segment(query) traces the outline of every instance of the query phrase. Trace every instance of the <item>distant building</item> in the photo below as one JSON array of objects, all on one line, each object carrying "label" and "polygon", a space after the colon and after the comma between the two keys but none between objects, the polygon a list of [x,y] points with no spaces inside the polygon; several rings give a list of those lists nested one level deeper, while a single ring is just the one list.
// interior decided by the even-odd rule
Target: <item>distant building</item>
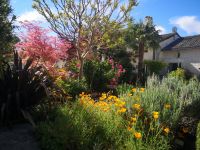
[{"label": "distant building", "polygon": [[164,71],[170,71],[174,70],[178,67],[181,67],[196,75],[200,75],[200,35],[182,37],[177,33],[177,29],[173,27],[172,33],[166,34],[161,35],[160,48],[156,50],[148,50],[144,55],[144,60],[158,60],[168,63],[168,68]]}]

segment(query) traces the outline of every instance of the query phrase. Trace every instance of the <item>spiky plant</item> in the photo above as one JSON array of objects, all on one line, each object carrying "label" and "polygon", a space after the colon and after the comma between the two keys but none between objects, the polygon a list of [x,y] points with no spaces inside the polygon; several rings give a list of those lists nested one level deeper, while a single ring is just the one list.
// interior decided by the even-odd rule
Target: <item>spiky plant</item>
[{"label": "spiky plant", "polygon": [[41,67],[30,67],[32,63],[32,59],[28,59],[25,65],[22,64],[22,59],[19,57],[17,52],[15,50],[14,55],[14,63],[12,64],[8,64],[10,63],[3,62],[3,67],[1,68],[0,85],[0,115],[1,123],[3,123],[10,124],[23,117],[28,120],[34,125],[34,123],[30,114],[30,110],[35,106],[45,97],[46,93],[45,94],[44,79],[44,74],[41,70]]}]

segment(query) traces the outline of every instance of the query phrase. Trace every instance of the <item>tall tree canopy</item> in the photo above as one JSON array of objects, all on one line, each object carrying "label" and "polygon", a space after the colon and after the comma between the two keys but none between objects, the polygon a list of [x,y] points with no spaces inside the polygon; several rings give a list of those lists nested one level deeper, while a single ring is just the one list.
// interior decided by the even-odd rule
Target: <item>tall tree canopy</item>
[{"label": "tall tree canopy", "polygon": [[134,50],[136,50],[138,54],[138,76],[141,77],[142,77],[143,63],[143,61],[145,49],[151,49],[155,50],[155,49],[159,48],[159,42],[160,40],[159,31],[155,29],[155,26],[151,17],[147,16],[144,22],[135,23],[132,21],[129,23],[126,34],[125,39],[127,43],[128,46]]},{"label": "tall tree canopy", "polygon": [[0,55],[1,57],[3,52],[4,53],[12,49],[12,46],[15,41],[16,41],[16,37],[13,33],[14,26],[13,23],[16,18],[12,13],[12,9],[10,5],[10,1],[8,0],[0,0],[0,38]]},{"label": "tall tree canopy", "polygon": [[[80,66],[79,77],[81,78],[82,76],[84,60],[85,60],[88,54],[94,51],[98,51],[100,49],[108,48],[112,40],[117,42],[116,37],[112,37],[110,36],[112,32],[117,32],[117,30],[123,26],[129,18],[129,15],[131,11],[136,4],[135,0],[83,0],[34,0],[33,6],[39,13],[43,15],[50,24],[52,29],[62,38],[69,40],[73,45],[77,52],[77,57],[80,62]],[[115,40],[111,39],[115,38]]]}]

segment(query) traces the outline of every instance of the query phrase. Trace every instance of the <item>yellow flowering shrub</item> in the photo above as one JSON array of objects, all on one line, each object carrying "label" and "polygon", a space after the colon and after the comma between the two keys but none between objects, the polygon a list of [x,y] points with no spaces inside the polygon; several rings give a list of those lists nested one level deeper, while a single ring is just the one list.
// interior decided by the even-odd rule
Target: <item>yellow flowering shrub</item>
[{"label": "yellow flowering shrub", "polygon": [[[110,95],[107,93],[102,93],[100,97],[96,100],[92,99],[90,94],[86,94],[84,93],[80,94],[80,103],[86,106],[92,106],[92,108],[96,108],[102,110],[103,112],[107,112],[111,111],[115,113],[116,115],[120,115],[124,120],[127,125],[127,130],[137,142],[140,139],[147,139],[151,138],[158,139],[160,135],[161,136],[167,136],[170,132],[170,128],[166,126],[164,128],[160,120],[160,116],[162,112],[155,111],[151,112],[146,112],[144,108],[143,108],[141,96],[145,91],[145,89],[143,88],[132,88],[131,91],[124,96],[120,96],[118,97],[114,95]],[[166,111],[170,109],[171,105],[167,103],[164,106],[164,107]]]}]

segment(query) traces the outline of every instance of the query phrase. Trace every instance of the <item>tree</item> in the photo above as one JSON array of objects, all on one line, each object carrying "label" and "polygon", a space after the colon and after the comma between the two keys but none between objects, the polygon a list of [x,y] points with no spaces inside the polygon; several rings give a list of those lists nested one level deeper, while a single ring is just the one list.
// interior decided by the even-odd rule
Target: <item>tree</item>
[{"label": "tree", "polygon": [[8,0],[0,0],[0,38],[0,58],[6,52],[7,52],[12,49],[12,45],[16,42],[17,38],[13,33],[14,26],[13,23],[14,22],[16,18],[12,13],[12,9],[10,5],[10,1]]},{"label": "tree", "polygon": [[69,41],[62,40],[54,36],[48,36],[49,30],[43,28],[38,25],[38,22],[31,22],[33,23],[27,22],[23,22],[22,25],[23,29],[24,29],[20,36],[21,41],[16,44],[16,48],[20,51],[20,54],[24,60],[31,58],[33,59],[33,64],[36,65],[40,65],[44,66],[47,70],[52,71],[54,71],[54,66],[58,61],[59,60],[67,60],[69,52],[71,45]]},{"label": "tree", "polygon": [[142,75],[143,65],[143,61],[145,49],[155,49],[159,47],[160,36],[159,35],[159,31],[155,29],[155,25],[154,25],[151,17],[146,17],[146,19],[144,23],[143,22],[137,23],[135,24],[132,20],[129,24],[126,33],[125,39],[127,43],[128,46],[134,50],[137,50],[138,52],[138,75],[139,79],[142,79],[143,73]]},{"label": "tree", "polygon": [[79,78],[81,78],[83,73],[83,68],[84,60],[87,58],[88,54],[92,53],[101,49],[104,49],[109,47],[110,42],[115,40],[108,39],[110,33],[117,32],[119,28],[124,25],[129,18],[129,15],[132,9],[136,4],[135,0],[127,0],[126,5],[121,3],[123,2],[119,0],[76,0],[78,1],[70,0],[51,0],[51,3],[48,3],[47,0],[34,0],[33,6],[39,13],[43,15],[50,24],[53,31],[58,34],[61,38],[69,40],[73,45],[76,50],[78,59],[80,63]]}]

